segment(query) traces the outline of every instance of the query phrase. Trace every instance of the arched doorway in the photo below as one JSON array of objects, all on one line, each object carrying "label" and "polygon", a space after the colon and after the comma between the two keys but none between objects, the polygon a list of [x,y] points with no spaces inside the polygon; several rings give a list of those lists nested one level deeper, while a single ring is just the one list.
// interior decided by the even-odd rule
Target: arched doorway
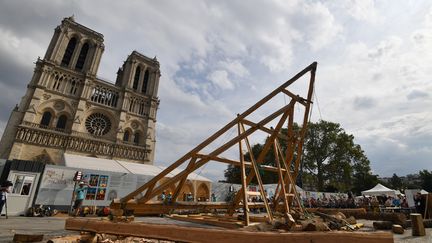
[{"label": "arched doorway", "polygon": [[186,181],[181,190],[178,196],[178,201],[193,201],[193,191],[194,193],[192,182],[188,180],[189,181]]},{"label": "arched doorway", "polygon": [[209,201],[209,190],[208,186],[204,183],[201,183],[197,190],[196,197],[198,202],[199,201]]}]

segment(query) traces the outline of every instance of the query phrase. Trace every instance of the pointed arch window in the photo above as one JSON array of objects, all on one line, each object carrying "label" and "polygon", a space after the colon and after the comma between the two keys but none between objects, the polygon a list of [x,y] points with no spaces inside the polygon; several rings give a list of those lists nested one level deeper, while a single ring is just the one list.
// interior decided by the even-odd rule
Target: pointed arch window
[{"label": "pointed arch window", "polygon": [[63,76],[60,77],[59,75],[56,75],[54,79],[54,83],[53,84],[52,89],[58,91],[60,90],[60,86],[61,86],[63,80]]},{"label": "pointed arch window", "polygon": [[40,124],[43,127],[48,127],[50,124],[52,116],[51,112],[47,111],[46,110],[43,114]]},{"label": "pointed arch window", "polygon": [[127,141],[125,142],[129,141],[130,134],[129,131],[125,130],[127,131],[124,132],[123,141]]},{"label": "pointed arch window", "polygon": [[71,84],[70,87],[70,94],[71,94],[75,95],[77,90],[77,82],[74,80],[72,80],[70,84]]},{"label": "pointed arch window", "polygon": [[89,44],[87,43],[85,43],[82,47],[79,55],[78,58],[75,68],[77,70],[82,70],[83,67],[88,53],[89,48]]},{"label": "pointed arch window", "polygon": [[70,39],[66,49],[62,60],[61,65],[66,66],[68,66],[72,57],[73,54],[76,46],[77,41],[78,40],[74,37]]},{"label": "pointed arch window", "polygon": [[66,128],[67,120],[67,116],[65,115],[61,115],[58,119],[57,123],[56,128],[60,129],[64,129],[63,130]]},{"label": "pointed arch window", "polygon": [[138,66],[136,69],[134,78],[133,87],[134,90],[137,90],[138,88],[139,79],[141,71],[141,68]]},{"label": "pointed arch window", "polygon": [[147,91],[148,84],[149,78],[150,75],[149,70],[146,70],[144,77],[142,88],[142,93],[144,93],[144,95]]},{"label": "pointed arch window", "polygon": [[134,142],[137,146],[139,144],[140,136],[139,132],[136,132],[134,135]]}]

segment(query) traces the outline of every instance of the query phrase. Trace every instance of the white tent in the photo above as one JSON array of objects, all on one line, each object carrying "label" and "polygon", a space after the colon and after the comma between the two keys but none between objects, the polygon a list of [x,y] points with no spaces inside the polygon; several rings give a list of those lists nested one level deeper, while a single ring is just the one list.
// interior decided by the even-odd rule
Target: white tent
[{"label": "white tent", "polygon": [[369,195],[374,196],[372,195],[378,196],[383,195],[395,197],[396,195],[396,191],[392,189],[386,187],[380,184],[377,184],[376,186],[371,189],[364,191],[362,191],[362,195]]},{"label": "white tent", "polygon": [[[141,164],[110,159],[97,158],[78,155],[65,153],[63,158],[64,160],[64,166],[74,168],[107,171],[131,174],[147,175],[153,177],[157,175],[167,167],[145,164]],[[211,180],[205,177],[195,173],[190,173],[186,179],[194,180],[205,181],[211,182]],[[176,175],[182,171],[178,169],[176,169],[169,173],[166,177],[170,178]]]}]

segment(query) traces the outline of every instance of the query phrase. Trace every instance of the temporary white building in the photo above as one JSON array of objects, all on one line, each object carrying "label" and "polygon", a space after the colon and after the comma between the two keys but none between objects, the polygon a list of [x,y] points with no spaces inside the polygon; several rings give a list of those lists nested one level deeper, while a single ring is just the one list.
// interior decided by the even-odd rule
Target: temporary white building
[{"label": "temporary white building", "polygon": [[378,196],[383,195],[395,197],[396,195],[396,191],[392,189],[386,187],[379,183],[376,186],[371,189],[363,191],[362,190],[362,195]]},{"label": "temporary white building", "polygon": [[[86,191],[86,197],[84,201],[84,205],[97,206],[106,206],[110,204],[113,199],[121,198],[150,180],[166,168],[161,166],[134,163],[116,160],[90,157],[64,153],[64,164],[60,165],[46,165],[43,174],[35,202],[37,204],[59,206],[70,205],[73,192],[76,185],[73,179],[76,172],[81,171],[83,175],[83,180],[89,182],[89,187]],[[187,177],[193,185],[191,189],[192,193],[197,193],[198,188],[203,184],[206,184],[208,190],[211,191],[211,180],[196,173],[192,173]],[[173,177],[182,171],[177,169],[168,174],[166,178]]]},{"label": "temporary white building", "polygon": [[[96,170],[123,173],[140,175],[144,175],[153,177],[157,175],[163,171],[167,167],[145,164],[141,164],[110,159],[97,158],[65,153],[64,156],[64,166],[71,168],[81,169],[88,170]],[[207,178],[195,173],[190,173],[187,179],[194,180],[205,181],[212,182]],[[181,172],[181,170],[175,169],[166,176],[169,178],[174,176]]]}]

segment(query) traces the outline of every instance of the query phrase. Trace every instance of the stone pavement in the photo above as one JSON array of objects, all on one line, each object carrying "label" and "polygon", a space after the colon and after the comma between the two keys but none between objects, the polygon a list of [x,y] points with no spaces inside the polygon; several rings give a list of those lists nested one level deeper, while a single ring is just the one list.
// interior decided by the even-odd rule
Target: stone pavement
[{"label": "stone pavement", "polygon": [[[49,239],[60,236],[77,235],[77,231],[68,231],[64,229],[65,221],[68,217],[10,217],[7,220],[3,215],[0,219],[0,242],[11,242],[15,233],[30,234],[44,234],[44,242]],[[432,243],[432,229],[428,228],[426,231],[426,236],[422,237],[415,237],[411,236],[411,230],[407,229],[403,235],[394,234],[395,243]],[[175,224],[184,226],[199,227],[214,227],[212,226],[205,226],[187,222],[171,220],[167,218],[153,217],[139,217],[134,219],[137,221],[141,221],[149,223],[162,224]],[[362,220],[357,220],[365,225],[364,231],[372,231],[372,221]]]},{"label": "stone pavement", "polygon": [[[393,234],[395,243],[432,243],[432,228],[426,228],[426,236],[421,237],[415,236],[411,236],[412,232],[411,228],[407,228],[409,229],[405,229],[404,234]],[[364,223],[365,227],[361,229],[363,230],[361,231],[374,231],[373,226],[373,221],[369,220],[364,220],[360,219],[356,221],[359,223]]]},{"label": "stone pavement", "polygon": [[73,231],[68,231],[64,229],[66,217],[20,217],[10,216],[7,220],[3,215],[0,219],[0,242],[12,242],[13,237],[15,233],[26,234],[44,234],[44,239],[48,239],[47,240],[56,236],[63,236],[75,234],[77,233]]}]

